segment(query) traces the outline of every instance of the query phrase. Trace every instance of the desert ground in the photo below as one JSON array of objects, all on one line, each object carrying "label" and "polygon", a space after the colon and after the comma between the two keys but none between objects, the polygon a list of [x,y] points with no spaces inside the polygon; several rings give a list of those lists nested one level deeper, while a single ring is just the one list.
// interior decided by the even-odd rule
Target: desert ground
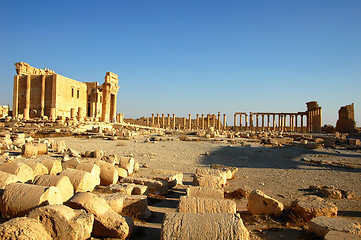
[{"label": "desert ground", "polygon": [[[236,140],[199,138],[192,135],[176,134],[172,133],[163,135],[143,135],[127,140],[119,140],[90,137],[57,137],[53,140],[65,140],[67,146],[78,151],[101,149],[106,154],[115,154],[119,156],[131,156],[142,166],[135,176],[151,177],[151,171],[155,168],[181,171],[184,175],[183,185],[177,186],[164,197],[152,197],[148,199],[149,208],[153,214],[150,219],[139,221],[135,220],[135,228],[131,239],[159,239],[162,220],[165,213],[176,212],[179,197],[185,194],[185,187],[192,184],[192,177],[197,167],[206,167],[212,164],[219,164],[231,167],[237,167],[238,171],[232,179],[228,181],[225,189],[226,195],[241,187],[260,190],[288,206],[293,201],[299,197],[314,193],[307,188],[312,185],[332,186],[345,191],[354,191],[357,196],[361,196],[361,150],[343,147],[308,149],[301,145],[293,144],[274,147],[260,144],[257,140],[246,138],[237,138]],[[250,232],[251,239],[317,239],[317,237],[307,232],[307,225],[291,222],[285,217],[275,218],[268,216],[253,216],[247,210],[247,199],[230,194],[228,196],[237,202],[237,210],[241,215],[246,227]],[[352,219],[361,222],[361,202],[357,199],[327,199],[338,206],[338,216]]]}]

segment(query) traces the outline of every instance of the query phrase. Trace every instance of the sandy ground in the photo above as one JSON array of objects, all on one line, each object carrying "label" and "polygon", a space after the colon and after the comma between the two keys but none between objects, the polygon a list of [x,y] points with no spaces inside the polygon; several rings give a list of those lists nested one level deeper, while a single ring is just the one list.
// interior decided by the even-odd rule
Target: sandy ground
[{"label": "sandy ground", "polygon": [[[179,197],[185,194],[186,185],[191,184],[192,177],[197,167],[204,167],[213,164],[220,164],[239,168],[235,178],[229,181],[225,189],[231,191],[243,186],[253,189],[258,189],[275,198],[287,205],[298,197],[308,194],[307,188],[311,185],[318,185],[333,186],[343,190],[354,190],[358,196],[361,196],[361,168],[349,168],[312,164],[300,160],[304,158],[316,160],[339,161],[361,164],[361,150],[348,150],[343,148],[310,150],[302,147],[279,147],[275,148],[265,147],[257,143],[246,144],[246,147],[239,144],[232,144],[226,141],[180,141],[179,136],[165,135],[155,141],[148,141],[152,136],[143,136],[130,140],[113,140],[66,137],[58,138],[66,141],[67,146],[79,151],[101,149],[107,154],[116,154],[120,156],[133,156],[138,163],[148,164],[150,168],[141,168],[137,175],[151,178],[151,170],[158,168],[182,171],[184,175],[184,186],[179,186],[171,191],[165,198],[149,198],[149,207],[152,212],[152,217],[146,221],[136,221],[136,228],[131,239],[159,239],[162,219],[165,213],[176,211]],[[284,222],[265,216],[251,216],[246,208],[247,199],[237,199],[237,209],[241,214],[246,226],[250,231],[252,239],[315,239],[315,236],[307,234],[299,227],[286,226]],[[339,210],[337,214],[341,217],[350,218],[361,222],[361,202],[357,200],[341,199],[343,200],[329,200],[336,204]]]}]

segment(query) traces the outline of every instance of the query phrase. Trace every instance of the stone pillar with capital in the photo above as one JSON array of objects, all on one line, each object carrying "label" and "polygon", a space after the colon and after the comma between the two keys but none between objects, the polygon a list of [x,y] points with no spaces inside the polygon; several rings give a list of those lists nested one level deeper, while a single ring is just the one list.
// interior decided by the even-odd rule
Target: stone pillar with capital
[{"label": "stone pillar with capital", "polygon": [[13,118],[18,118],[19,110],[19,99],[18,95],[19,91],[19,78],[21,78],[17,75],[14,76],[14,80],[13,97]]},{"label": "stone pillar with capital", "polygon": [[45,106],[45,77],[47,76],[43,75],[41,77],[41,89],[40,106],[40,117],[43,117],[44,116]]},{"label": "stone pillar with capital", "polygon": [[24,116],[24,120],[28,120],[30,117],[30,101],[31,85],[31,77],[32,76],[28,75],[26,77],[26,90],[25,101]]}]

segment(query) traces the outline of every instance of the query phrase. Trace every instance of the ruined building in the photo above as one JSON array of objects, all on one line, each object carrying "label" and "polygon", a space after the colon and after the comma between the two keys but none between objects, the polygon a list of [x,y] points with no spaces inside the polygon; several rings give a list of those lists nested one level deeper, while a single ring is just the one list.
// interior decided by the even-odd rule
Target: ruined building
[{"label": "ruined building", "polygon": [[357,132],[355,119],[354,118],[354,105],[352,102],[352,104],[344,106],[341,107],[338,112],[338,119],[336,125],[336,130],[340,132]]},{"label": "ruined building", "polygon": [[110,72],[106,72],[105,81],[100,87],[98,82],[80,82],[60,75],[49,69],[40,69],[32,67],[29,64],[22,62],[15,63],[17,75],[14,76],[13,109],[13,118],[22,118],[26,120],[32,118],[40,118],[47,117],[54,120],[59,118],[64,119],[66,118],[82,120],[86,117],[92,120],[98,120],[106,122],[114,121],[116,117],[116,111],[117,93],[119,89],[118,82],[118,76]]}]

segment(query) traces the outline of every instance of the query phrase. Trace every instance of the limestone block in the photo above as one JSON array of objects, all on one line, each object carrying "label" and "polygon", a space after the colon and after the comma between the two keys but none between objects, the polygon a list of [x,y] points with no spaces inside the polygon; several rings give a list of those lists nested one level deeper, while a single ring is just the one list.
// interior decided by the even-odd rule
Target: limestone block
[{"label": "limestone block", "polygon": [[255,190],[250,193],[248,200],[247,207],[247,209],[253,214],[262,214],[273,215],[277,217],[281,215],[284,208],[283,204],[277,200],[270,197],[263,193],[263,192],[259,190]]},{"label": "limestone block", "polygon": [[0,189],[4,189],[7,184],[18,182],[19,180],[17,176],[13,174],[8,173],[1,171],[0,172]]},{"label": "limestone block", "polygon": [[123,193],[129,195],[148,195],[148,186],[135,184],[131,183],[116,183],[118,184],[113,184],[106,187],[104,186],[97,186],[95,190],[94,191],[101,193]]},{"label": "limestone block", "polygon": [[155,169],[152,171],[153,177],[154,179],[167,181],[168,183],[168,187],[171,188],[177,185],[182,185],[183,175],[183,173],[178,171],[172,170],[159,169]]},{"label": "limestone block", "polygon": [[337,217],[332,217],[320,216],[310,220],[310,231],[315,233],[321,236],[325,236],[329,231],[335,231],[349,233],[361,236],[361,225],[359,222],[348,219]]},{"label": "limestone block", "polygon": [[93,191],[94,187],[99,184],[99,179],[90,173],[83,171],[69,168],[65,170],[59,175],[63,176],[67,176],[70,180],[74,188],[75,193],[80,192]]},{"label": "limestone block", "polygon": [[38,154],[41,155],[48,154],[48,147],[47,143],[37,143],[36,146],[38,150]]},{"label": "limestone block", "polygon": [[97,178],[99,178],[99,184],[100,182],[100,167],[97,165],[93,163],[82,162],[84,163],[79,163],[75,168],[75,169],[84,171],[88,172],[92,174]]},{"label": "limestone block", "polygon": [[131,175],[132,174],[134,170],[134,166],[135,162],[133,158],[129,157],[121,157],[119,161],[119,166],[122,168],[126,169],[128,173],[128,175]]},{"label": "limestone block", "polygon": [[119,160],[117,156],[118,155],[107,155],[109,156],[104,156],[100,159],[106,162],[113,164],[111,165],[119,164]]},{"label": "limestone block", "polygon": [[91,213],[87,213],[83,210],[74,210],[64,205],[49,205],[33,209],[28,215],[29,218],[35,219],[41,223],[46,229],[53,239],[65,240],[82,239],[89,239],[91,235],[92,230],[94,221],[94,217]]},{"label": "limestone block", "polygon": [[67,150],[70,156],[78,158],[81,158],[81,154],[77,151],[73,149],[69,148]]},{"label": "limestone block", "polygon": [[29,159],[25,159],[20,162],[27,164],[25,165],[27,165],[34,170],[33,171],[34,176],[38,175],[42,175],[49,174],[49,172],[48,168],[41,163],[34,160]]},{"label": "limestone block", "polygon": [[119,177],[121,178],[128,177],[128,171],[125,169],[120,167],[116,167],[118,174]]},{"label": "limestone block", "polygon": [[62,169],[73,168],[73,169],[77,167],[76,166],[81,162],[76,158],[72,158],[72,159],[62,161]]},{"label": "limestone block", "polygon": [[187,195],[187,196],[194,197],[210,198],[215,199],[223,199],[224,197],[224,192],[222,188],[203,187],[197,186],[189,186],[186,191]]},{"label": "limestone block", "polygon": [[324,143],[325,147],[335,147],[336,143],[336,137],[330,136],[329,137],[325,137],[324,139]]},{"label": "limestone block", "polygon": [[137,162],[135,162],[134,165],[134,169],[133,170],[134,172],[138,172],[140,167],[139,163]]},{"label": "limestone block", "polygon": [[210,187],[219,188],[223,188],[224,186],[224,180],[223,178],[219,176],[209,175],[201,175],[195,174],[193,177],[193,185],[195,186]]},{"label": "limestone block", "polygon": [[60,161],[51,159],[46,159],[40,162],[49,169],[49,174],[51,175],[56,175],[61,172],[62,172],[62,165]]},{"label": "limestone block", "polygon": [[239,214],[219,213],[206,213],[202,214],[190,213],[167,213],[163,220],[161,232],[161,240],[165,240],[182,239],[182,240],[199,239],[211,240],[214,239],[223,240],[230,239],[249,240],[249,233],[244,224]]},{"label": "limestone block", "polygon": [[194,197],[186,196],[181,196],[180,199],[178,207],[178,212],[183,213],[236,213],[236,203],[232,200],[219,199],[203,198]]},{"label": "limestone block", "polygon": [[324,236],[324,240],[361,240],[361,236],[349,233],[334,231],[330,231]]},{"label": "limestone block", "polygon": [[20,217],[18,218],[14,218],[0,225],[0,239],[4,239],[35,240],[40,240],[38,239],[47,240],[51,240],[53,239],[42,224],[39,222],[37,220],[25,217]]},{"label": "limestone block", "polygon": [[104,152],[101,150],[96,150],[92,151],[92,157],[95,158],[100,159],[104,156]]},{"label": "limestone block", "polygon": [[104,199],[100,197],[95,194],[87,192],[81,192],[76,194],[64,204],[74,209],[85,209],[89,213],[94,214],[94,223],[92,235],[99,237],[112,237],[116,238],[125,239],[129,237],[133,229],[134,223],[131,218],[126,218],[120,215],[114,211]]},{"label": "limestone block", "polygon": [[0,171],[2,171],[16,175],[21,182],[26,182],[33,179],[34,175],[34,172],[32,168],[25,164],[20,162],[8,162],[0,165]]},{"label": "limestone block", "polygon": [[103,185],[108,185],[113,184],[117,182],[119,177],[117,169],[111,164],[107,162],[100,160],[98,161],[97,161],[94,163],[100,167],[100,184]]},{"label": "limestone block", "polygon": [[48,187],[53,186],[58,188],[59,189],[62,196],[63,201],[66,201],[74,195],[74,189],[72,184],[70,180],[67,176],[53,175],[37,175],[39,176],[35,176],[33,183],[34,184],[36,185]]},{"label": "limestone block", "polygon": [[227,175],[229,175],[232,173],[229,171],[230,172],[224,171],[219,170],[221,169],[204,168],[197,168],[196,171],[196,175],[207,175],[218,176],[222,178],[224,186],[226,183],[227,179]]},{"label": "limestone block", "polygon": [[167,193],[168,191],[168,183],[165,181],[161,180],[157,180],[145,178],[137,177],[126,177],[128,178],[123,178],[118,181],[121,183],[133,183],[135,184],[148,186],[149,193],[155,195],[163,195]]},{"label": "limestone block", "polygon": [[38,150],[37,146],[33,145],[35,144],[29,143],[27,143],[22,146],[22,155],[25,157],[37,156],[38,154]]},{"label": "limestone block", "polygon": [[222,171],[226,172],[227,178],[228,179],[232,179],[237,172],[238,172],[238,168],[236,167],[231,167],[223,165],[217,164],[212,164],[211,163],[210,168],[214,169],[218,169]]},{"label": "limestone block", "polygon": [[123,203],[123,207],[122,214],[124,215],[133,217],[139,219],[146,219],[150,217],[151,213],[148,207],[147,196],[145,195],[129,195],[118,193],[117,194],[122,196],[124,198]]},{"label": "limestone block", "polygon": [[103,198],[116,213],[121,214],[123,209],[124,196],[117,194],[105,194],[100,193],[96,195],[100,196],[99,197]]},{"label": "limestone block", "polygon": [[56,141],[52,143],[52,149],[53,149],[58,153],[63,153],[65,151],[66,147],[65,141],[61,140],[63,141]]},{"label": "limestone block", "polygon": [[55,187],[46,187],[34,185],[19,183],[12,183],[7,185],[6,184],[1,200],[0,208],[2,215],[6,218],[10,218],[19,216],[23,216],[35,207],[36,207],[42,204],[62,204],[62,197],[60,191]]},{"label": "limestone block", "polygon": [[26,142],[24,138],[18,138],[13,140],[13,145],[17,147],[19,147],[23,146]]},{"label": "limestone block", "polygon": [[338,210],[336,206],[336,205],[321,198],[316,196],[311,195],[309,196],[303,197],[293,202],[292,205],[300,214],[302,216],[307,220],[320,216],[333,217],[337,216],[337,212]]}]

